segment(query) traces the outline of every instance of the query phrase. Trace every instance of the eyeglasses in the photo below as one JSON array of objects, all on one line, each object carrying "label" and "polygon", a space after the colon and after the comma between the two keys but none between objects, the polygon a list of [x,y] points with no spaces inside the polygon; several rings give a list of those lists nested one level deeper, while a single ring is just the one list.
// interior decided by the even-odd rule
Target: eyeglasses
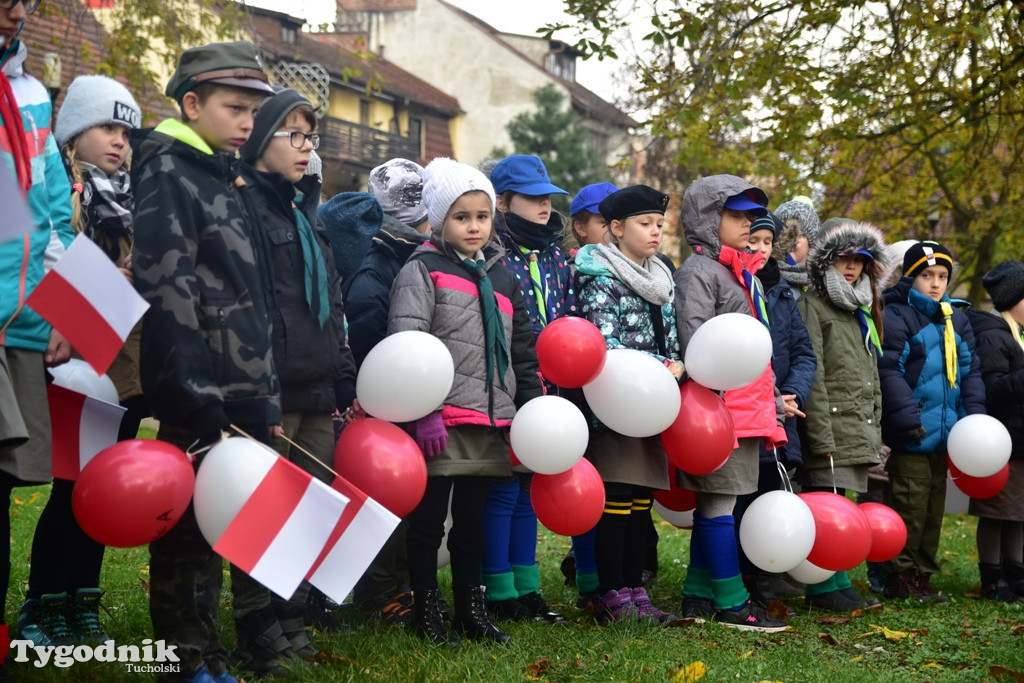
[{"label": "eyeglasses", "polygon": [[315,133],[308,134],[297,131],[287,132],[289,131],[281,131],[273,134],[273,137],[288,137],[290,144],[293,148],[300,149],[304,147],[306,141],[308,140],[314,150],[318,149],[320,142],[320,135]]},{"label": "eyeglasses", "polygon": [[8,10],[13,9],[18,2],[22,2],[26,14],[33,14],[37,9],[41,3],[41,0],[0,0],[0,9]]}]

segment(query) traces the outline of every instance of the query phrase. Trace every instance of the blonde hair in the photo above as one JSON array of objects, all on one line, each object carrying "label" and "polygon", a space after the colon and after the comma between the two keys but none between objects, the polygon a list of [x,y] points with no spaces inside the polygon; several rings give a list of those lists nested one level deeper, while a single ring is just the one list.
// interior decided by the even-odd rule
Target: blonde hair
[{"label": "blonde hair", "polygon": [[[72,214],[70,223],[76,234],[84,232],[87,226],[85,215],[81,205],[81,200],[85,181],[77,157],[77,144],[81,134],[70,139],[62,146],[61,150],[65,159],[72,186],[71,201]],[[127,172],[130,168],[131,153],[129,148],[129,152],[122,164],[121,168]],[[131,248],[131,243],[122,246],[122,255],[126,254]]]},{"label": "blonde hair", "polygon": [[1022,329],[1020,324],[1014,319],[1008,310],[1000,313],[1001,317],[1006,321],[1010,328],[1011,333],[1016,342],[1021,346],[1022,350],[1024,350],[1024,339],[1022,339],[1021,333]]}]

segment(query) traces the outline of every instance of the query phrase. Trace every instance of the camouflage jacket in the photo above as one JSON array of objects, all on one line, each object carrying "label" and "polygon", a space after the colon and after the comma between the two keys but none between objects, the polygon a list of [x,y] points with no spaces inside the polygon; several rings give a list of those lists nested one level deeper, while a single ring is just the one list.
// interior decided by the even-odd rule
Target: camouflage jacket
[{"label": "camouflage jacket", "polygon": [[156,418],[201,434],[225,428],[232,422],[254,427],[280,423],[279,386],[272,359],[269,272],[260,269],[269,262],[262,235],[254,229],[247,209],[249,188],[239,179],[236,160],[226,154],[213,154],[197,135],[181,123],[169,119],[153,130],[137,130],[132,133],[133,162],[132,183],[135,196],[135,239],[132,262],[136,288],[151,306],[144,317],[141,353],[141,373],[144,393],[149,398]]}]

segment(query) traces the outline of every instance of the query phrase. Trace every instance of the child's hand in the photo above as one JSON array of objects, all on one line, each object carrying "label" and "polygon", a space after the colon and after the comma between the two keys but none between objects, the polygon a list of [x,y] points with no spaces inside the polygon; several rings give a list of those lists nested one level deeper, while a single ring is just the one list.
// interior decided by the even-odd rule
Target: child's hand
[{"label": "child's hand", "polygon": [[279,438],[284,436],[284,431],[282,425],[271,425],[268,430],[269,438],[272,439]]},{"label": "child's hand", "polygon": [[684,366],[682,362],[678,361],[667,361],[666,366],[669,370],[673,377],[678,380],[682,377],[684,370]]},{"label": "child's hand", "polygon": [[799,409],[796,399],[796,395],[782,395],[784,406],[785,419],[789,419],[795,416],[802,417],[806,417],[806,414]]},{"label": "child's hand", "polygon": [[65,338],[58,332],[56,328],[51,328],[50,338],[44,356],[44,363],[46,367],[54,367],[66,363],[70,358],[71,347]]},{"label": "child's hand", "polygon": [[354,399],[352,405],[343,412],[341,414],[341,418],[346,425],[359,419],[366,418],[367,414],[362,408],[357,399]]}]

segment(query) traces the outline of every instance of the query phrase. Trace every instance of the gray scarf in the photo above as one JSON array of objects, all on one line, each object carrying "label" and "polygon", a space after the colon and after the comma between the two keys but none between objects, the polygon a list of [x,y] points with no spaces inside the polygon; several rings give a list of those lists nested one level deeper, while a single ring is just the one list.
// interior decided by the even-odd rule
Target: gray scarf
[{"label": "gray scarf", "polygon": [[788,283],[797,288],[804,288],[809,284],[809,280],[806,262],[798,264],[787,264],[784,260],[780,260],[778,264],[781,277]]},{"label": "gray scarf", "polygon": [[674,283],[670,272],[666,266],[656,257],[646,259],[643,266],[637,264],[622,253],[615,244],[608,245],[596,245],[591,255],[595,260],[610,270],[613,275],[642,298],[650,303],[661,306],[673,300]]},{"label": "gray scarf", "polygon": [[827,294],[831,303],[842,310],[855,311],[862,306],[870,306],[873,300],[874,294],[870,279],[862,274],[854,283],[848,283],[839,271],[830,266],[826,270],[824,279]]}]

